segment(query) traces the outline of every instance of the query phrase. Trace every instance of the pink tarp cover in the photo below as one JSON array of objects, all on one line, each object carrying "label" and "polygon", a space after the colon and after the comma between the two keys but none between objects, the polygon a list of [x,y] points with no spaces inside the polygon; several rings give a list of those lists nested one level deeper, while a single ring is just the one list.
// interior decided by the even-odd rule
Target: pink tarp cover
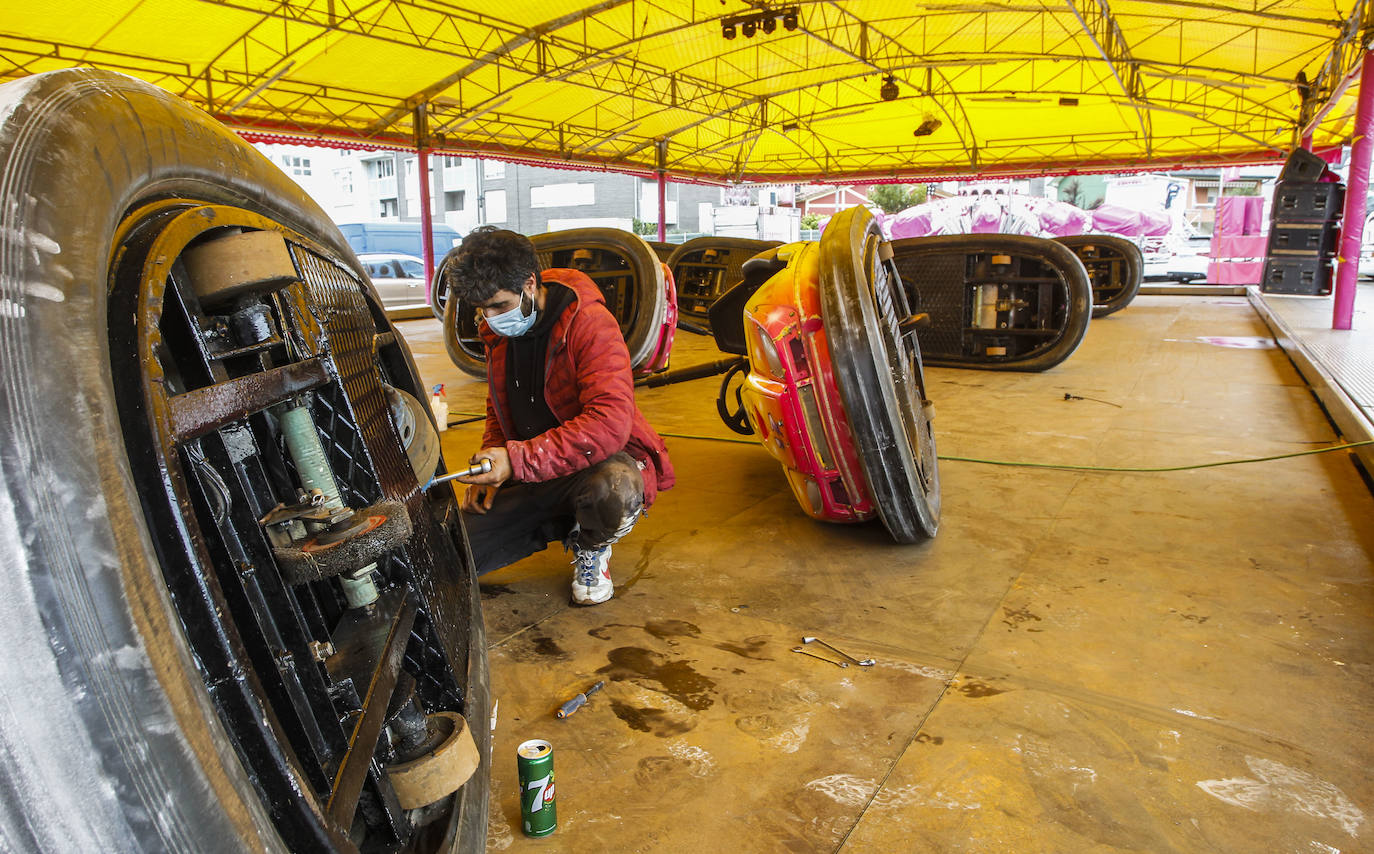
[{"label": "pink tarp cover", "polygon": [[1056,237],[1083,234],[1090,229],[1092,222],[1091,213],[1071,204],[1047,199],[1036,199],[1032,209],[1039,217],[1042,227],[1048,235]]},{"label": "pink tarp cover", "polygon": [[1213,261],[1208,264],[1207,282],[1211,284],[1225,284],[1244,285],[1257,284],[1261,281],[1265,262],[1261,259],[1250,261]]},{"label": "pink tarp cover", "polygon": [[981,234],[990,233],[1000,233],[1006,212],[1006,208],[995,196],[982,197],[974,204],[969,212],[969,232]]},{"label": "pink tarp cover", "polygon": [[1016,195],[988,195],[984,194],[947,198],[914,206],[889,217],[886,226],[889,237],[893,239],[964,233],[998,233],[1025,234],[1050,238],[1087,233],[1109,233],[1137,239],[1167,235],[1173,225],[1169,215],[1162,211],[1140,211],[1119,206],[1103,206],[1094,211],[1086,211],[1070,204],[1049,199]]},{"label": "pink tarp cover", "polygon": [[1086,212],[1065,203],[1034,197],[999,195],[969,195],[937,200],[909,208],[891,217],[888,223],[888,235],[894,239],[964,233],[1012,233],[1051,237],[1082,233],[1091,221]]},{"label": "pink tarp cover", "polygon": [[1242,259],[1261,258],[1265,256],[1267,251],[1267,235],[1262,234],[1246,235],[1223,235],[1212,239],[1211,257],[1219,259]]},{"label": "pink tarp cover", "polygon": [[1162,211],[1144,210],[1139,212],[1143,237],[1162,237],[1168,234],[1172,227],[1172,221],[1168,214]]}]

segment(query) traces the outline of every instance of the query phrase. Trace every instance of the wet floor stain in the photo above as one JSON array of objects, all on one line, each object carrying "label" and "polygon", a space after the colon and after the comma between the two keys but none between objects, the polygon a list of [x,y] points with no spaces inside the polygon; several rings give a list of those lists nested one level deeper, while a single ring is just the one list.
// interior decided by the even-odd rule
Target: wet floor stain
[{"label": "wet floor stain", "polygon": [[668,738],[688,732],[695,726],[695,720],[683,717],[669,710],[633,706],[616,700],[611,700],[611,707],[614,714],[632,729],[650,734],[662,738]]},{"label": "wet floor stain", "polygon": [[479,586],[480,592],[483,598],[494,598],[500,596],[513,594],[518,592],[509,585],[501,584],[483,584]]},{"label": "wet floor stain", "polygon": [[971,681],[960,685],[955,689],[969,698],[981,698],[993,696],[1004,693],[1004,689],[999,689],[980,681]]},{"label": "wet floor stain", "polygon": [[689,622],[675,619],[665,619],[667,620],[647,621],[643,627],[646,632],[661,639],[667,639],[677,637],[700,637],[701,630],[695,625]]},{"label": "wet floor stain", "polygon": [[769,640],[768,636],[756,636],[744,639],[740,644],[724,642],[715,644],[715,648],[726,651],[747,659],[762,661],[773,661],[773,657],[760,654],[766,647]]},{"label": "wet floor stain", "polygon": [[1170,609],[1170,613],[1185,621],[1192,622],[1200,625],[1207,622],[1211,617],[1208,615],[1200,615],[1192,613],[1178,611],[1175,609]]},{"label": "wet floor stain", "polygon": [[525,633],[514,638],[510,644],[506,645],[507,654],[515,661],[531,663],[553,659],[565,661],[571,658],[570,653],[559,645],[553,638],[546,635]]},{"label": "wet floor stain", "polygon": [[763,738],[773,735],[779,728],[775,720],[771,715],[763,714],[741,716],[735,720],[735,725],[740,731],[758,738]]},{"label": "wet floor stain", "polygon": [[611,640],[612,629],[619,628],[640,629],[657,638],[667,640],[682,637],[700,637],[700,628],[690,622],[673,619],[648,621],[644,624],[627,624],[613,623],[587,630],[589,636],[602,640]]},{"label": "wet floor stain", "polygon": [[650,756],[640,759],[637,765],[635,775],[636,781],[641,787],[651,790],[655,790],[663,784],[665,778],[671,776],[679,769],[680,763],[672,756]]},{"label": "wet floor stain", "polygon": [[1014,609],[1003,606],[1004,617],[1002,622],[1009,627],[1009,630],[1015,630],[1025,623],[1032,621],[1039,622],[1042,618],[1025,607]]},{"label": "wet floor stain", "polygon": [[541,636],[531,638],[531,643],[536,654],[544,656],[566,656],[567,654],[552,638]]},{"label": "wet floor stain", "polygon": [[642,545],[633,575],[627,580],[617,584],[614,596],[622,599],[646,574],[651,565],[651,558],[654,548],[666,535],[660,535],[659,537],[645,541]]},{"label": "wet floor stain", "polygon": [[944,738],[940,736],[933,736],[924,732],[919,732],[915,738],[915,742],[922,744],[930,744],[936,746],[944,744]]},{"label": "wet floor stain", "polygon": [[[643,687],[663,693],[690,709],[701,712],[714,704],[713,690],[716,682],[695,671],[688,662],[680,660],[667,660],[664,655],[638,647],[620,647],[608,652],[608,664],[597,671],[611,681],[633,681]],[[647,683],[658,683],[659,687]]]}]

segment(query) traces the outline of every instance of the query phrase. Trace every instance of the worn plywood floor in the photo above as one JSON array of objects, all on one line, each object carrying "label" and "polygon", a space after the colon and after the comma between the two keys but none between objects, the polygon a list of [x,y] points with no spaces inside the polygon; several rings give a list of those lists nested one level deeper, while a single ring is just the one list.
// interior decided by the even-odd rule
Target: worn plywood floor
[{"label": "worn plywood floor", "polygon": [[[568,559],[557,547],[483,578],[496,716],[489,850],[636,851],[1336,852],[1374,850],[1374,781],[1374,499],[1344,453],[1171,473],[1104,473],[943,463],[943,528],[929,544],[896,547],[879,524],[843,528],[812,522],[800,512],[776,464],[756,445],[706,440],[731,436],[714,415],[715,380],[641,392],[641,407],[667,438],[680,479],[614,554],[615,600],[591,609],[568,605]],[[945,455],[1110,466],[1168,465],[1277,454],[1318,447],[1336,438],[1317,405],[1242,298],[1142,297],[1120,314],[1097,321],[1072,359],[1040,376],[931,369],[939,449]],[[514,746],[536,736],[555,744],[559,831],[542,842],[520,835]],[[427,379],[447,382],[455,411],[479,411],[484,388],[450,366],[433,320],[401,324]],[[875,667],[842,669],[789,651],[809,634],[878,661]],[[444,452],[455,462],[475,450],[481,432],[472,424],[445,433]],[[565,722],[552,718],[555,706],[599,678],[608,685]],[[676,367],[716,357],[708,342],[680,333]]]}]

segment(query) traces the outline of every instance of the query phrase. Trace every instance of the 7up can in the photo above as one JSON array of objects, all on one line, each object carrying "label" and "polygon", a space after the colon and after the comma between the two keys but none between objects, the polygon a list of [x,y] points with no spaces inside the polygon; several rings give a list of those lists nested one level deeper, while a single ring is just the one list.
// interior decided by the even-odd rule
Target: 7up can
[{"label": "7up can", "polygon": [[532,837],[542,837],[552,834],[557,827],[552,744],[545,740],[534,739],[523,742],[517,749],[518,776],[521,794],[521,809],[522,829],[525,835]]}]

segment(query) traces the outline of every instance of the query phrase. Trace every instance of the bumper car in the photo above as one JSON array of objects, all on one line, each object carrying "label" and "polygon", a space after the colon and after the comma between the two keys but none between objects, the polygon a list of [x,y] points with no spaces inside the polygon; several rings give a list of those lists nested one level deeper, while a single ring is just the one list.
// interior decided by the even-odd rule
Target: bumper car
[{"label": "bumper car", "polygon": [[709,322],[709,307],[721,296],[742,278],[741,267],[750,258],[780,244],[775,241],[725,237],[705,236],[692,239],[676,247],[667,261],[677,286],[680,315],[684,320],[695,323]]},{"label": "bumper car", "polygon": [[[620,323],[636,376],[644,376],[666,369],[679,314],[673,277],[653,248],[638,235],[616,229],[584,228],[531,236],[541,266],[576,269],[586,273],[601,289],[608,308]],[[447,351],[455,365],[472,377],[486,378],[485,352],[478,330],[479,322],[475,308],[463,301],[451,305],[444,280],[456,248],[442,260],[434,275],[433,288],[437,303],[443,304],[443,323]]]},{"label": "bumper car", "polygon": [[337,852],[478,850],[484,843],[488,801],[488,680],[480,597],[453,492],[422,489],[444,466],[415,365],[352,252],[324,212],[256,150],[188,104],[141,81],[108,72],[72,69],[0,85],[0,437],[0,506],[4,521],[0,631],[8,651],[7,713],[0,717],[0,777],[9,793],[0,835],[21,850],[105,851],[234,850]]},{"label": "bumper car", "polygon": [[667,263],[671,257],[674,251],[678,248],[678,244],[654,241],[648,241],[649,245],[653,250],[661,262]]},{"label": "bumper car", "polygon": [[921,354],[927,365],[995,370],[1042,371],[1057,365],[1073,353],[1085,335],[1092,312],[1092,291],[1085,265],[1065,246],[1051,240],[1020,235],[972,234],[899,239],[892,242],[893,263],[907,289],[906,295],[913,309],[928,315],[928,324],[920,333]]},{"label": "bumper car", "polygon": [[1127,306],[1139,292],[1144,276],[1144,255],[1136,244],[1125,238],[1109,235],[1074,235],[1056,238],[1056,241],[1068,247],[1082,262],[1090,279],[1093,305],[1092,318],[1105,317]]},{"label": "bumper car", "polygon": [[[722,351],[747,356],[726,374],[721,393],[722,416],[737,432],[752,432],[781,464],[802,510],[818,520],[852,523],[879,517],[897,542],[912,543],[936,535],[940,508],[938,462],[916,331],[925,319],[913,313],[887,243],[869,212],[860,206],[835,216],[819,241],[787,244],[770,249],[742,264],[743,280],[717,300],[710,310],[711,333]],[[741,374],[743,381],[730,407],[732,380]]]}]

